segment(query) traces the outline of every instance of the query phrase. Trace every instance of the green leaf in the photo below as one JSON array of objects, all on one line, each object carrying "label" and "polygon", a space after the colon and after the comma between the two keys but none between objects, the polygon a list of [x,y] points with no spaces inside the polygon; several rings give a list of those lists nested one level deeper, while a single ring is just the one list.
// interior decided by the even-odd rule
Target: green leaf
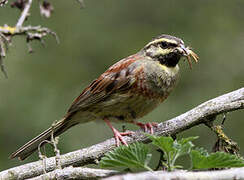
[{"label": "green leaf", "polygon": [[234,155],[223,152],[219,152],[208,154],[202,149],[197,149],[199,150],[192,150],[191,153],[192,165],[192,169],[201,169],[218,168],[237,167],[243,167],[244,165],[244,160],[241,158]]},{"label": "green leaf", "polygon": [[152,169],[148,167],[148,164],[151,159],[151,154],[149,154],[149,150],[147,146],[141,143],[136,142],[128,146],[120,146],[113,151],[109,152],[102,158],[100,162],[100,166],[104,168],[109,167],[121,167],[133,169],[131,168],[137,168],[144,169],[152,171]]},{"label": "green leaf", "polygon": [[152,140],[152,144],[156,145],[157,146],[166,153],[169,154],[171,152],[175,151],[175,149],[173,145],[174,141],[172,138],[172,137],[161,136],[159,137],[151,135],[148,135],[148,137]]},{"label": "green leaf", "polygon": [[193,146],[194,146],[191,141],[196,139],[199,137],[194,137],[182,138],[182,139],[178,141],[176,140],[174,141],[172,137],[162,137],[164,136],[159,137],[148,135],[148,137],[152,140],[152,144],[156,145],[158,147],[164,151],[164,157],[166,160],[167,161],[166,164],[167,169],[170,171],[174,169],[180,167],[175,165],[176,160],[181,156],[187,154],[189,154]]},{"label": "green leaf", "polygon": [[195,150],[199,151],[201,155],[205,156],[209,156],[209,154],[206,149],[205,149],[202,147],[198,147],[193,150]]},{"label": "green leaf", "polygon": [[195,137],[193,137],[183,138],[178,141],[177,140],[177,145],[179,145],[174,147],[178,150],[178,152],[179,156],[186,155],[184,154],[189,154],[192,148],[193,146],[194,148],[194,144],[190,141],[192,141],[198,138],[197,136]]},{"label": "green leaf", "polygon": [[158,137],[150,135],[148,135],[151,140],[152,140],[152,144],[156,145],[157,146],[161,149],[166,153],[174,153],[176,152],[180,154],[178,155],[183,155],[189,153],[192,147],[194,146],[191,141],[192,141],[198,138],[197,136],[195,137],[193,137],[183,138],[178,141],[176,139],[175,141],[171,138],[173,137],[163,137],[165,136]]},{"label": "green leaf", "polygon": [[191,137],[183,138],[178,141],[178,143],[183,145],[196,139],[198,139],[198,136],[193,136]]}]

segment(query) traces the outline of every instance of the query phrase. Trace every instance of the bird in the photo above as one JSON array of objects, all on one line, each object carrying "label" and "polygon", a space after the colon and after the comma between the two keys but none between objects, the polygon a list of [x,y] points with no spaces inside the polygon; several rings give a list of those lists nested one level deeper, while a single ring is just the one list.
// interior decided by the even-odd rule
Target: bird
[{"label": "bird", "polygon": [[80,95],[74,100],[67,112],[62,119],[58,121],[45,131],[19,148],[18,150],[10,155],[10,159],[17,158],[22,161],[38,149],[39,145],[43,145],[46,141],[51,140],[51,136],[56,137],[75,125],[92,121],[104,121],[110,127],[114,134],[115,142],[118,147],[121,144],[128,145],[122,137],[132,132],[120,132],[112,126],[111,122],[132,123],[139,126],[145,130],[153,134],[153,129],[156,123],[142,123],[137,120],[153,110],[168,97],[177,84],[179,77],[179,68],[178,63],[182,58],[187,60],[191,69],[192,67],[192,59],[197,63],[199,58],[192,48],[184,44],[183,40],[171,35],[163,34],[154,38],[149,42],[140,50],[136,53],[120,60],[109,68],[82,91]]}]

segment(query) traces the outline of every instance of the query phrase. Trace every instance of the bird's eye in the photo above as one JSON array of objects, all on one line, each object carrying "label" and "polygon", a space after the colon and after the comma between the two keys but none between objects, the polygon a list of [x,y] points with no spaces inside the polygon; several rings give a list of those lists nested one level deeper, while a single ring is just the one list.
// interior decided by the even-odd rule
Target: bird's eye
[{"label": "bird's eye", "polygon": [[163,49],[167,48],[168,45],[166,41],[165,43],[164,41],[160,43],[160,45]]}]

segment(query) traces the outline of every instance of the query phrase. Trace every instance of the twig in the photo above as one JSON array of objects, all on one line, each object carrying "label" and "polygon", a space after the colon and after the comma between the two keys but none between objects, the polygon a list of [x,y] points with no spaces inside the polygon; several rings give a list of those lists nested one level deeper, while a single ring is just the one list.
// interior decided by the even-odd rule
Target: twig
[{"label": "twig", "polygon": [[32,0],[28,0],[26,4],[25,5],[24,10],[22,12],[20,17],[17,22],[16,27],[17,28],[23,27],[22,26],[29,13],[30,8],[32,3]]},{"label": "twig", "polygon": [[[176,134],[202,123],[206,123],[206,121],[210,121],[208,117],[212,117],[225,112],[229,112],[240,109],[244,109],[244,88],[242,88],[227,94],[218,97],[208,101],[179,116],[167,121],[160,123],[157,128],[154,129],[155,135],[169,135]],[[115,148],[115,142],[113,138],[105,141],[101,143],[94,145],[90,147],[79,150],[65,154],[60,156],[61,165],[62,167],[73,166],[82,166],[88,164],[94,163],[102,157],[106,152],[110,151]],[[11,179],[15,179],[16,176],[20,180],[26,178],[36,177],[43,173],[43,167],[41,161],[35,162],[16,167],[0,172],[0,180]],[[124,137],[127,143],[132,143],[136,141],[145,142],[149,142],[149,140],[142,131],[138,131],[130,137]],[[56,166],[55,157],[51,157],[46,159],[46,171],[49,172],[54,170]]]},{"label": "twig", "polygon": [[48,35],[53,35],[56,40],[57,43],[59,43],[59,39],[56,33],[49,29],[45,27],[37,26],[31,26],[15,27],[11,27],[6,25],[4,26],[0,26],[0,34],[2,34],[4,36],[10,36],[12,37],[16,35],[22,35],[26,36],[26,39],[28,47],[29,52],[32,52],[32,49],[30,45],[30,42],[34,40],[39,40],[44,46],[44,43],[43,38]]},{"label": "twig", "polygon": [[59,43],[59,39],[56,33],[48,28],[39,26],[25,26],[17,28],[15,27],[11,27],[6,25],[4,26],[0,26],[0,33],[4,34],[5,36],[8,35],[14,36],[17,35],[26,35],[30,40],[39,39],[44,37],[48,35],[49,34],[55,37],[55,38],[58,44]]},{"label": "twig", "polygon": [[4,57],[0,56],[0,68],[6,79],[7,77],[8,79],[8,75],[6,69],[5,71],[5,67],[3,62],[3,58]]},{"label": "twig", "polygon": [[4,66],[3,59],[4,57],[5,59],[6,54],[6,50],[8,50],[8,47],[9,43],[7,37],[1,33],[0,34],[0,68],[3,73],[7,79],[7,76],[8,78],[7,73]]},{"label": "twig", "polygon": [[56,168],[61,169],[62,169],[60,160],[61,158],[60,159],[61,154],[60,156],[60,151],[57,146],[59,139],[59,137],[54,137],[54,132],[52,129],[51,138],[51,142],[53,146],[55,154]]},{"label": "twig", "polygon": [[229,153],[234,154],[238,156],[239,155],[238,153],[240,149],[239,148],[236,142],[235,142],[226,135],[223,130],[223,127],[219,125],[214,125],[213,122],[208,122],[204,124],[211,129],[217,136],[217,140],[213,148],[214,153],[215,152],[219,151],[223,151]]},{"label": "twig", "polygon": [[[5,47],[3,41],[7,36],[10,40],[13,36],[18,35],[25,35],[26,37],[28,49],[29,52],[32,52],[32,49],[30,45],[30,41],[34,40],[38,40],[44,45],[43,37],[47,36],[49,34],[53,35],[56,39],[57,43],[59,43],[59,40],[55,32],[51,31],[50,29],[39,26],[23,26],[23,24],[26,19],[29,15],[29,13],[33,0],[22,1],[23,5],[22,3],[23,8],[20,8],[22,11],[20,16],[17,22],[15,27],[7,26],[9,25],[0,26],[0,68],[3,73],[7,78],[7,73],[4,67],[3,58],[4,58],[6,53],[5,52],[6,44]],[[9,1],[6,0],[0,0],[0,6],[4,5]]]},{"label": "twig", "polygon": [[176,171],[172,172],[161,171],[151,172],[144,172],[135,174],[131,174],[119,175],[103,179],[106,180],[119,180],[123,179],[134,180],[138,180],[138,179],[142,180],[146,180],[150,179],[157,180],[167,179],[168,180],[172,179],[183,180],[189,179],[194,180],[221,180],[240,179],[244,179],[244,168],[232,168],[232,169],[213,171],[207,171],[193,172],[181,170]]}]

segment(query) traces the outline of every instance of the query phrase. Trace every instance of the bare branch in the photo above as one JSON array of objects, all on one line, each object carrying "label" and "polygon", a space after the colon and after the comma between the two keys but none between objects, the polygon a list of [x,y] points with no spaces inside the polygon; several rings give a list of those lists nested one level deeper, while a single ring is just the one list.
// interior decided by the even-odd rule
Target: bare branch
[{"label": "bare branch", "polygon": [[[28,47],[29,52],[32,52],[32,49],[30,45],[30,42],[34,40],[39,40],[44,46],[44,43],[43,38],[48,35],[51,35],[55,37],[57,43],[59,43],[59,39],[56,33],[45,27],[37,26],[28,26],[22,27],[16,28],[18,27],[12,27],[5,25],[4,27],[0,26],[0,34],[1,34],[6,37],[7,36],[14,37],[12,36],[18,35],[22,35],[26,36],[26,39]],[[1,41],[0,44],[1,46]]]},{"label": "bare branch", "polygon": [[8,48],[10,39],[16,35],[22,35],[26,36],[26,39],[28,47],[29,52],[32,52],[32,49],[30,45],[30,42],[34,40],[39,40],[44,46],[44,43],[43,38],[47,36],[47,35],[51,35],[54,36],[57,42],[58,43],[59,43],[59,39],[56,33],[45,27],[37,26],[11,27],[7,25],[3,25],[5,26],[0,26],[0,68],[3,73],[4,73],[5,77],[7,77],[7,73],[4,67],[3,59],[6,55],[6,51]]},{"label": "bare branch", "polygon": [[[16,7],[20,9],[22,11],[20,16],[17,22],[15,27],[7,26],[9,25],[0,26],[0,68],[3,73],[7,78],[7,73],[4,67],[3,58],[5,58],[7,45],[5,43],[4,45],[5,39],[10,39],[16,35],[25,35],[29,52],[32,52],[32,49],[30,45],[30,41],[35,40],[39,40],[43,46],[44,42],[43,37],[47,36],[49,34],[53,35],[59,44],[59,40],[55,32],[54,32],[47,28],[39,26],[23,26],[23,24],[26,19],[29,15],[29,13],[33,0],[23,0],[21,1],[16,1],[11,4],[11,7]],[[0,6],[2,6],[8,2],[7,0],[0,0]],[[50,14],[53,9],[51,7],[47,7],[50,12]]]},{"label": "bare branch", "polygon": [[28,0],[26,4],[25,5],[24,9],[21,14],[20,18],[19,18],[17,23],[16,26],[17,28],[22,27],[23,24],[29,13],[30,8],[32,3],[32,0]]},{"label": "bare branch", "polygon": [[[53,180],[60,179],[64,180],[73,179],[77,179],[100,178],[104,178],[104,180],[118,180],[123,179],[136,180],[140,179],[141,180],[155,179],[153,180],[172,179],[183,180],[188,179],[209,180],[213,179],[217,180],[226,179],[244,179],[244,168],[233,168],[224,170],[210,171],[200,171],[196,172],[192,171],[178,170],[173,172],[161,171],[150,172],[150,171],[138,173],[133,173],[118,175],[120,173],[117,171],[100,169],[82,168],[81,167],[75,168],[71,167],[67,167],[62,170],[60,169],[51,172],[28,180],[41,180],[46,179]],[[111,175],[113,177],[107,177]]]},{"label": "bare branch", "polygon": [[[179,116],[167,121],[160,123],[157,128],[154,129],[155,135],[174,135],[192,127],[211,120],[209,117],[215,116],[219,114],[236,110],[240,109],[244,109],[244,88],[242,88],[227,94],[218,97],[208,101]],[[100,158],[107,152],[115,148],[115,142],[113,138],[105,141],[101,143],[79,150],[62,155],[61,154],[60,161],[62,167],[75,166],[82,166],[88,164],[97,163]],[[21,179],[35,177],[40,175],[44,173],[42,161],[35,162],[16,167],[0,172],[0,179],[4,180],[16,177],[20,180]],[[130,137],[124,137],[128,144],[137,141],[146,143],[150,140],[140,131],[138,131]],[[54,171],[56,167],[56,162],[55,157],[45,159],[46,165],[46,172]]]},{"label": "bare branch", "polygon": [[103,179],[106,180],[119,180],[123,179],[136,180],[140,179],[141,180],[146,180],[151,179],[155,180],[170,179],[184,180],[188,179],[207,180],[213,180],[211,179],[218,180],[237,179],[244,179],[244,168],[234,168],[230,169],[224,170],[211,171],[207,171],[191,172],[183,170],[174,171],[174,172],[161,171],[149,172],[144,172],[135,174],[129,173],[131,174],[119,175]]},{"label": "bare branch", "polygon": [[49,28],[38,26],[27,26],[16,28],[18,27],[11,27],[7,25],[3,26],[0,26],[0,33],[4,34],[6,36],[24,35],[25,35],[27,39],[27,41],[29,41],[37,39],[39,40],[44,37],[48,35],[50,35],[54,36],[57,42],[58,43],[59,43],[59,39],[56,33],[49,29]]}]

